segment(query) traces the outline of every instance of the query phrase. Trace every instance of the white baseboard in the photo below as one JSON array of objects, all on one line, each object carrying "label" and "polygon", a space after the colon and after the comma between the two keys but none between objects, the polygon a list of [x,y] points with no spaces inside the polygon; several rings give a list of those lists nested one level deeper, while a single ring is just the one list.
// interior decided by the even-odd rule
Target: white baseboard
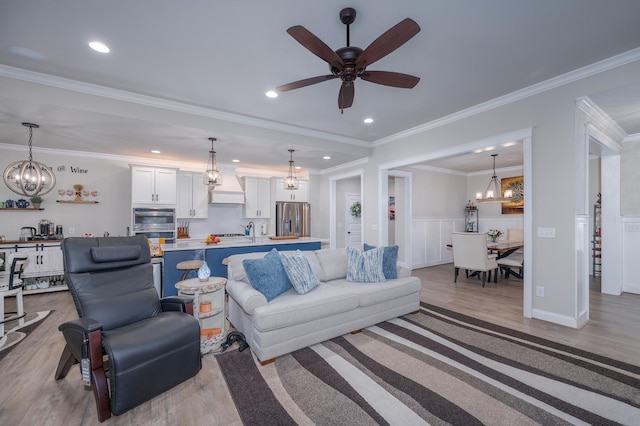
[{"label": "white baseboard", "polygon": [[537,309],[532,309],[532,318],[543,320],[552,323],[572,328],[577,329],[581,327],[579,319],[546,311],[541,310]]}]

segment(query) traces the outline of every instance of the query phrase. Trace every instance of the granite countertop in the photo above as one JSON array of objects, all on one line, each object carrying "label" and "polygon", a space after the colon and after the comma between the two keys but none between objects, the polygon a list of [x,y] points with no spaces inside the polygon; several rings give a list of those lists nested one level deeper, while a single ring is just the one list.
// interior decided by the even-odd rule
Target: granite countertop
[{"label": "granite countertop", "polygon": [[174,243],[163,244],[162,247],[163,252],[172,251],[207,249],[225,248],[234,247],[243,247],[269,245],[279,245],[294,244],[312,242],[326,242],[327,240],[319,238],[309,237],[301,237],[296,239],[273,240],[268,237],[256,237],[256,241],[252,243],[251,238],[241,238],[224,240],[217,244],[206,244],[203,239],[190,239],[178,240]]},{"label": "granite countertop", "polygon": [[38,244],[51,243],[58,244],[62,242],[62,240],[32,240],[28,241],[10,240],[2,240],[4,241],[0,241],[0,245],[33,245]]}]

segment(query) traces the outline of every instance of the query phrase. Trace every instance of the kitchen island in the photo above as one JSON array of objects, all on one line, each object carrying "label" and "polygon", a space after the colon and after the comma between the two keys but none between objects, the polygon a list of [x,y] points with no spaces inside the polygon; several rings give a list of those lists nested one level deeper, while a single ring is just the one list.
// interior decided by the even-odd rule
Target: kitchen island
[{"label": "kitchen island", "polygon": [[206,244],[202,239],[180,240],[176,242],[162,245],[163,257],[163,285],[162,293],[164,297],[178,294],[175,285],[180,280],[183,271],[177,270],[177,263],[188,260],[205,260],[211,271],[211,276],[227,277],[226,266],[222,264],[223,260],[231,255],[254,252],[267,252],[275,248],[280,251],[289,250],[317,250],[321,248],[322,238],[302,237],[298,239],[290,239],[278,240],[265,237],[258,237],[255,242],[249,237],[224,240],[217,244]]}]

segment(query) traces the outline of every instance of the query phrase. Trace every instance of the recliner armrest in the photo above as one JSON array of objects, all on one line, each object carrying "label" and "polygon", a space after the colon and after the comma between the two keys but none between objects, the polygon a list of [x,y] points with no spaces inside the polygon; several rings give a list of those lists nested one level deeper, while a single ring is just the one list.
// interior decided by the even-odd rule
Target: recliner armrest
[{"label": "recliner armrest", "polygon": [[94,319],[88,318],[78,318],[80,319],[73,320],[63,323],[59,325],[58,329],[64,333],[66,331],[78,331],[84,333],[88,333],[99,330],[102,330],[102,324],[98,321]]},{"label": "recliner armrest", "polygon": [[190,296],[171,296],[171,297],[160,298],[161,307],[162,311],[178,311],[188,313],[193,313],[193,302],[194,298]]}]

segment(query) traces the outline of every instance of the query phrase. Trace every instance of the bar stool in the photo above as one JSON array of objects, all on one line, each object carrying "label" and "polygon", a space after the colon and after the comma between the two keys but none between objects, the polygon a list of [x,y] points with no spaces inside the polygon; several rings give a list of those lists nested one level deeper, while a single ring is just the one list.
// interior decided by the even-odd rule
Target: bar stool
[{"label": "bar stool", "polygon": [[195,272],[197,274],[198,269],[203,265],[203,260],[188,260],[186,261],[182,261],[177,264],[176,269],[184,271],[181,277],[180,281],[184,281],[191,271]]},{"label": "bar stool", "polygon": [[[10,265],[10,274],[6,277],[0,280],[0,313],[0,337],[4,336],[5,332],[5,322],[18,320],[19,327],[23,327],[25,314],[24,310],[22,288],[23,284],[21,276],[28,258],[28,254],[24,253],[14,253],[10,255],[7,263]],[[4,298],[13,296],[16,297],[16,302],[17,312],[5,312]],[[6,318],[5,314],[16,314]]]}]

